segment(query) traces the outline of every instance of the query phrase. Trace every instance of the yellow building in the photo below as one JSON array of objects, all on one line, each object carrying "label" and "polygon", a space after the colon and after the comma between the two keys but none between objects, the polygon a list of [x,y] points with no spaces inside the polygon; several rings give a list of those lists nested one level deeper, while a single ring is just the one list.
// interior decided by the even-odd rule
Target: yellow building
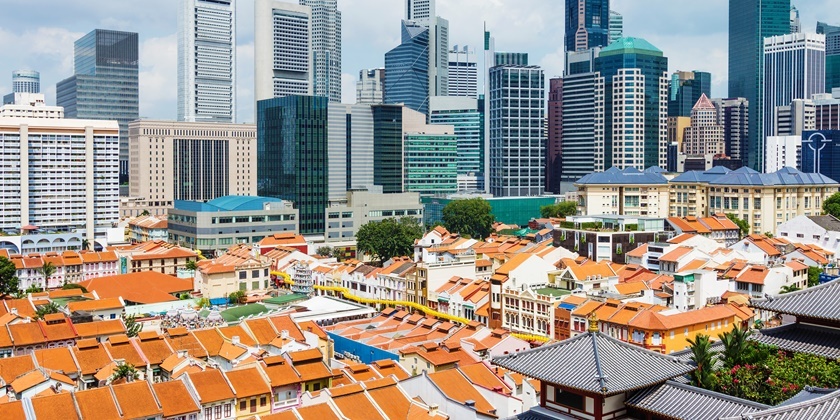
[{"label": "yellow building", "polygon": [[267,377],[255,365],[247,368],[236,370],[232,370],[224,373],[233,389],[236,399],[235,407],[236,413],[236,418],[252,418],[252,416],[270,414],[272,405],[271,397],[272,393]]},{"label": "yellow building", "polygon": [[303,384],[303,392],[316,391],[327,388],[332,387],[332,372],[324,362],[322,353],[317,348],[287,353],[287,356],[291,361]]},{"label": "yellow building", "polygon": [[649,169],[643,172],[635,168],[628,168],[621,170],[613,167],[604,172],[587,174],[575,183],[579,193],[578,206],[578,215],[604,215],[608,214],[617,215],[659,217],[667,217],[669,210],[669,188],[668,181],[662,174],[663,170]]}]

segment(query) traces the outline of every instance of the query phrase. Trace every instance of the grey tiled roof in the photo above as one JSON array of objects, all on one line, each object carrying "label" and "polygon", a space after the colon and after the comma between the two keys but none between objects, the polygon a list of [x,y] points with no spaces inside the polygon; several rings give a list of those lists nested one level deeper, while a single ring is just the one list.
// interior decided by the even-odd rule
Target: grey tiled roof
[{"label": "grey tiled roof", "polygon": [[664,382],[669,379],[686,374],[694,370],[694,366],[671,357],[649,351],[640,347],[620,341],[600,333],[585,333],[561,342],[506,356],[494,358],[492,362],[497,365],[532,378],[570,388],[588,392],[610,395],[643,388]]},{"label": "grey tiled roof", "polygon": [[840,411],[840,391],[837,391],[806,401],[789,405],[784,405],[757,412],[736,416],[722,418],[721,420],[791,420],[796,419],[819,420],[836,420]]},{"label": "grey tiled roof", "polygon": [[688,171],[681,174],[672,179],[671,182],[703,183],[707,183],[720,177],[730,172],[730,169],[721,166],[717,166],[705,171]]},{"label": "grey tiled roof", "polygon": [[788,167],[783,168],[773,173],[763,174],[746,167],[742,167],[725,175],[719,177],[709,182],[710,185],[725,185],[758,186],[795,185],[824,185],[837,184],[837,181],[818,173],[804,173],[796,169]]},{"label": "grey tiled roof", "polygon": [[794,396],[778,405],[779,406],[786,406],[800,403],[812,400],[831,393],[837,391],[837,389],[832,389],[806,386],[805,388]]},{"label": "grey tiled roof", "polygon": [[649,413],[657,414],[667,418],[698,420],[715,420],[721,417],[750,413],[770,408],[769,406],[692,386],[669,381],[664,384],[639,391],[632,396],[624,404]]},{"label": "grey tiled roof", "polygon": [[822,319],[834,321],[840,321],[840,279],[813,287],[786,294],[759,299],[754,299],[751,304],[752,307],[765,310],[798,316]]},{"label": "grey tiled roof", "polygon": [[603,172],[595,172],[584,176],[577,181],[576,184],[584,184],[601,185],[605,184],[622,185],[636,185],[659,184],[664,185],[668,183],[667,179],[663,176],[653,167],[643,172],[631,166],[623,170],[613,167]]},{"label": "grey tiled roof", "polygon": [[525,412],[509,417],[503,420],[574,420],[575,418],[559,413],[551,411],[539,406],[536,406]]},{"label": "grey tiled roof", "polygon": [[788,351],[811,354],[830,359],[840,359],[840,332],[835,329],[797,323],[765,329],[753,333],[749,339],[760,343],[770,345]]},{"label": "grey tiled roof", "polygon": [[829,215],[822,215],[818,216],[805,216],[819,226],[828,231],[840,231],[840,220],[833,216]]}]

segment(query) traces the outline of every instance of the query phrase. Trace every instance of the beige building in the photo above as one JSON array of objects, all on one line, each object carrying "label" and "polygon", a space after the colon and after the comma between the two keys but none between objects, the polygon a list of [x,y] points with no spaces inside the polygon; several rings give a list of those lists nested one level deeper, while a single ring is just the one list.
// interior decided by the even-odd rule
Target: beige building
[{"label": "beige building", "polygon": [[669,144],[674,143],[678,143],[678,150],[683,150],[683,145],[685,129],[691,125],[691,121],[690,117],[680,116],[676,116],[674,117],[668,117],[667,124],[667,130],[668,136],[667,140]]},{"label": "beige building", "polygon": [[604,172],[592,173],[583,177],[574,184],[578,190],[578,215],[618,215],[660,217],[667,217],[669,210],[669,188],[668,181],[662,173],[653,169],[649,169],[642,172],[635,168],[629,168],[622,170],[613,167]]},{"label": "beige building", "polygon": [[689,127],[685,128],[682,151],[688,155],[718,155],[725,154],[724,127],[717,122],[717,111],[713,103],[703,93],[692,109],[691,114],[691,123]]},{"label": "beige building", "polygon": [[261,294],[267,292],[271,284],[270,273],[271,262],[269,257],[260,255],[258,247],[245,244],[241,244],[230,248],[226,253],[214,259],[202,260],[198,262],[198,268],[195,272],[194,283],[194,290],[200,292],[203,297],[212,298],[226,297],[236,291],[241,291],[247,294]]},{"label": "beige building", "polygon": [[251,196],[256,195],[256,126],[252,124],[235,124],[158,121],[136,121],[129,124],[129,194],[131,199],[121,201],[120,217],[136,217],[146,210],[152,215],[164,215],[173,205],[175,200],[206,201],[219,197],[232,195]]},{"label": "beige building", "polygon": [[331,202],[329,207],[325,211],[325,238],[327,242],[355,240],[355,235],[359,228],[368,222],[379,221],[390,218],[397,218],[410,217],[423,224],[423,206],[420,201],[420,193],[413,192],[390,194],[383,194],[380,186],[378,191],[349,191],[345,200]]}]

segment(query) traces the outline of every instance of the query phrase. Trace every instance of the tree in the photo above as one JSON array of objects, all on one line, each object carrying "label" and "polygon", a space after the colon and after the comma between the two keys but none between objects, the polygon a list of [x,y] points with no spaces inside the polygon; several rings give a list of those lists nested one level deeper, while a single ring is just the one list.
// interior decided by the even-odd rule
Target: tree
[{"label": "tree", "polygon": [[193,271],[197,270],[197,265],[196,261],[192,260],[188,260],[185,264],[185,269]]},{"label": "tree", "polygon": [[325,245],[320,247],[316,250],[316,254],[322,257],[327,257],[331,256],[332,252],[332,248],[328,246]]},{"label": "tree", "polygon": [[81,242],[81,246],[82,250],[89,250],[90,248],[90,243],[88,239],[83,239]]},{"label": "tree", "polygon": [[794,285],[781,286],[779,294],[784,294],[789,293],[800,290],[800,288]]},{"label": "tree", "polygon": [[568,216],[577,214],[577,203],[573,201],[565,201],[562,202],[540,207],[540,212],[542,217],[545,218],[555,217],[564,218]]},{"label": "tree", "polygon": [[143,325],[136,321],[136,315],[129,315],[123,314],[122,317],[125,324],[126,330],[126,335],[129,337],[133,337],[137,336],[142,329]]},{"label": "tree", "polygon": [[0,295],[10,295],[19,292],[19,281],[16,275],[16,267],[10,260],[4,257],[0,256]]},{"label": "tree", "polygon": [[44,305],[39,306],[36,310],[36,318],[44,319],[45,315],[57,313],[61,310],[55,302],[50,301],[50,302]]},{"label": "tree", "polygon": [[697,369],[691,373],[692,381],[694,385],[707,389],[711,389],[714,385],[714,359],[718,352],[711,351],[711,344],[708,336],[699,333],[695,340],[687,339],[692,353],[691,359],[697,364]]},{"label": "tree", "polygon": [[736,326],[735,328],[718,336],[723,344],[725,349],[720,353],[725,367],[732,368],[733,366],[745,364],[751,359],[751,354],[752,348],[746,339],[752,334],[747,328],[743,328]]},{"label": "tree", "polygon": [[840,219],[840,192],[834,194],[823,202],[823,213],[833,216]]},{"label": "tree", "polygon": [[442,221],[447,230],[454,233],[458,233],[462,236],[482,240],[486,238],[490,235],[495,218],[491,213],[492,209],[488,201],[481,198],[474,198],[463,200],[453,200],[444,207],[442,211]]},{"label": "tree", "polygon": [[137,377],[138,372],[136,368],[132,364],[128,363],[124,363],[119,365],[115,368],[113,373],[110,379],[112,383],[122,378],[125,378],[126,382],[130,382]]},{"label": "tree", "polygon": [[139,215],[142,216],[149,216],[150,214],[148,210],[143,210],[143,212]]},{"label": "tree", "polygon": [[345,255],[345,253],[344,249],[338,248],[333,248],[331,254],[332,257],[336,258],[336,260],[340,262],[344,259]]},{"label": "tree", "polygon": [[750,228],[748,222],[742,219],[738,218],[735,214],[731,213],[727,213],[726,216],[739,227],[741,235],[742,236],[749,234]]},{"label": "tree", "polygon": [[817,267],[808,267],[808,287],[811,287],[819,285],[819,277],[821,273],[822,275],[823,270]]},{"label": "tree", "polygon": [[41,267],[40,271],[44,278],[44,286],[47,287],[49,283],[48,284],[49,279],[57,270],[55,266],[50,262],[45,262],[43,266]]},{"label": "tree", "polygon": [[211,302],[210,302],[209,298],[203,297],[199,299],[198,298],[197,305],[199,309],[203,308],[207,308],[211,306]]},{"label": "tree", "polygon": [[241,302],[245,297],[246,295],[244,291],[238,290],[233,292],[228,296],[229,303],[233,304],[237,304]]},{"label": "tree", "polygon": [[406,256],[412,254],[415,240],[421,238],[423,234],[422,228],[414,218],[403,218],[398,221],[394,217],[380,221],[368,222],[360,228],[357,234],[357,247],[359,251],[367,254],[374,260],[380,264],[396,256]]}]

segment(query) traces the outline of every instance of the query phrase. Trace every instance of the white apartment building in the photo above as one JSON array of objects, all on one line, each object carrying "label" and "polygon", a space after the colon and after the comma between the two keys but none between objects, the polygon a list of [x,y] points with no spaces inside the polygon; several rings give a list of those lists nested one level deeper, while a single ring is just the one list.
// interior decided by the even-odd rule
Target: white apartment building
[{"label": "white apartment building", "polygon": [[787,136],[769,136],[766,138],[765,151],[765,171],[769,173],[777,171],[785,167],[795,168],[800,167],[801,159],[802,137],[797,135],[789,135]]},{"label": "white apartment building", "polygon": [[[118,177],[119,128],[116,121],[104,121],[44,118],[0,118],[0,206],[0,227],[7,235],[0,240],[0,247],[20,253],[58,251],[73,247],[80,248],[85,239],[90,246],[103,247],[122,236],[114,232],[118,219],[119,192]],[[30,235],[17,236],[24,231]]]},{"label": "white apartment building", "polygon": [[236,7],[235,0],[179,0],[178,17],[178,120],[193,122],[197,121],[230,123],[235,121],[236,99]]},{"label": "white apartment building", "polygon": [[234,195],[249,196],[256,195],[256,126],[252,124],[232,124],[143,120],[129,123],[130,148],[129,153],[129,195],[135,199],[124,201],[120,212],[122,217],[137,217],[146,209],[152,215],[166,215],[166,209],[171,208],[174,200],[205,201],[224,196]]},{"label": "white apartment building", "polygon": [[313,95],[313,79],[312,9],[308,6],[289,3],[277,0],[255,0],[254,40],[255,68],[255,100],[261,100],[290,95]]},{"label": "white apartment building", "polygon": [[448,96],[459,96],[473,98],[477,98],[477,64],[476,51],[465,44],[461,49],[457,44],[449,52],[449,75]]},{"label": "white apartment building", "polygon": [[6,104],[0,107],[0,118],[4,117],[11,118],[50,118],[59,119],[64,118],[64,108],[59,106],[47,106],[45,103],[45,95],[40,93],[14,93],[10,95],[14,98],[13,103]]}]

